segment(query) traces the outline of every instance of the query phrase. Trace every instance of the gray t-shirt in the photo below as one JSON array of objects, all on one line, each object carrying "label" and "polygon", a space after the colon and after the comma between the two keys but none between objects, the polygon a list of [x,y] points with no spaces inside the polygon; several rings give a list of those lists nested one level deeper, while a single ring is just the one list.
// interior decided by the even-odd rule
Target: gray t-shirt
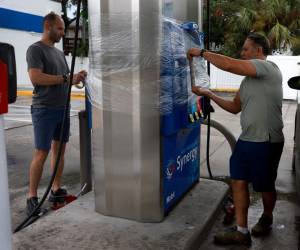
[{"label": "gray t-shirt", "polygon": [[[63,52],[54,47],[48,46],[40,41],[33,44],[28,48],[26,56],[27,63],[28,65],[28,69],[33,68],[41,69],[43,73],[54,75],[59,75],[68,74],[69,70],[65,57]],[[64,108],[67,98],[68,88],[68,84],[61,84],[46,86],[35,84],[34,87],[32,105],[33,107]]]},{"label": "gray t-shirt", "polygon": [[245,141],[258,142],[270,141],[271,142],[283,142],[284,138],[282,130],[283,129],[282,112],[282,101],[283,97],[282,88],[282,75],[278,67],[272,62],[263,60],[253,59],[251,61],[256,68],[257,76],[255,77],[245,77],[242,82],[240,87],[241,109],[241,122],[242,132],[240,139]]}]

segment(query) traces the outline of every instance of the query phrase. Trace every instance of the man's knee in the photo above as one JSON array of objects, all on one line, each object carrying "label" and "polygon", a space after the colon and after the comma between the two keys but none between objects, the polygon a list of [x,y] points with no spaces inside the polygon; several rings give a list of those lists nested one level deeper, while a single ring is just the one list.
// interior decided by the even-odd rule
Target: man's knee
[{"label": "man's knee", "polygon": [[277,192],[275,191],[271,191],[273,192],[262,192],[262,198],[268,200],[276,200],[277,198]]},{"label": "man's knee", "polygon": [[248,182],[243,180],[238,180],[232,179],[231,181],[232,189],[235,189],[237,191],[247,191],[248,189]]},{"label": "man's knee", "polygon": [[39,162],[43,164],[45,161],[48,155],[48,152],[50,151],[36,149],[34,153],[33,160],[35,162]]},{"label": "man's knee", "polygon": [[[57,153],[58,153],[61,141],[60,143],[60,141],[52,140],[51,147],[51,151]],[[64,154],[66,146],[67,143],[62,143],[62,147],[61,151],[63,155]]]}]

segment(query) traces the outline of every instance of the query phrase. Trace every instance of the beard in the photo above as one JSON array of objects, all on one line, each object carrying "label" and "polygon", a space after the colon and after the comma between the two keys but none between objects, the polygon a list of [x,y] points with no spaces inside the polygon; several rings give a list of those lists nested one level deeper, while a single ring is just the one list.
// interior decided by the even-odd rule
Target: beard
[{"label": "beard", "polygon": [[61,38],[61,36],[57,34],[52,30],[49,32],[49,38],[52,42],[56,43],[60,42]]}]

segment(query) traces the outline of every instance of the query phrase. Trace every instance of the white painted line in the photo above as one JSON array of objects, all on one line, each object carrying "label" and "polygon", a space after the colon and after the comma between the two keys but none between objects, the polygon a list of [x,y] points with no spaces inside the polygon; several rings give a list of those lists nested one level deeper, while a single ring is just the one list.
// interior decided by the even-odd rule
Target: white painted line
[{"label": "white painted line", "polygon": [[[32,107],[30,106],[26,106],[20,105],[10,104],[9,107],[16,108],[30,109]],[[77,112],[81,111],[81,109],[71,109],[70,112]]]},{"label": "white painted line", "polygon": [[18,108],[30,109],[30,106],[26,105],[27,106],[20,105],[10,104],[9,107]]},{"label": "white painted line", "polygon": [[5,117],[4,120],[7,121],[15,121],[26,122],[30,122],[31,124],[32,120],[31,119],[27,120],[29,119],[24,119],[10,118]]},{"label": "white painted line", "polygon": [[27,117],[31,115],[30,114],[26,114],[22,113],[23,114],[5,114],[5,117],[25,117],[23,116]]}]

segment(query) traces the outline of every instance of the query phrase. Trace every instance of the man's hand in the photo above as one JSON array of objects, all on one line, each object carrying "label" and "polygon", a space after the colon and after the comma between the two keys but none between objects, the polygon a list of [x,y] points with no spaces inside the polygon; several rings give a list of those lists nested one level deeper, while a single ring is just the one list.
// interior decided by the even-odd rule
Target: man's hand
[{"label": "man's hand", "polygon": [[228,100],[224,98],[220,97],[216,95],[210,90],[208,89],[195,86],[192,87],[192,92],[196,94],[196,95],[203,96],[210,98],[212,100],[218,105],[225,110],[234,114],[236,114],[240,112],[241,110],[241,103],[239,94],[239,90],[236,94],[236,95],[233,100]]},{"label": "man's hand", "polygon": [[212,92],[208,89],[195,86],[192,87],[192,92],[197,95],[200,96],[204,96],[210,98],[212,94]]},{"label": "man's hand", "polygon": [[187,58],[190,60],[192,60],[192,57],[198,57],[200,56],[201,50],[197,48],[190,48],[187,53]]},{"label": "man's hand", "polygon": [[74,74],[73,78],[72,85],[76,85],[79,84],[79,83],[84,81],[87,75],[87,72],[84,70],[83,70],[79,72],[75,74]]}]

